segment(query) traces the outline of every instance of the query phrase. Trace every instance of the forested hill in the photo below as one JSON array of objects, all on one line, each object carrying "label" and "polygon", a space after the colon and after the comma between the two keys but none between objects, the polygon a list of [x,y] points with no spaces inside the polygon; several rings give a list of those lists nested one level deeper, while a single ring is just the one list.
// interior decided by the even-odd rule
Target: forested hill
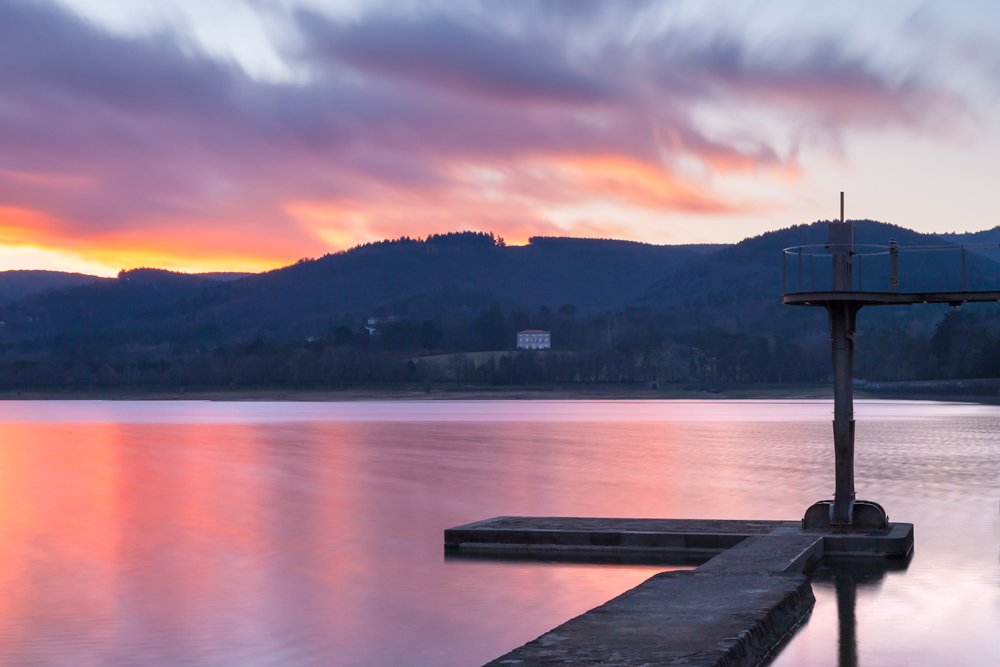
[{"label": "forested hill", "polygon": [[421,241],[407,239],[372,244],[256,276],[230,285],[218,308],[249,326],[279,327],[301,318],[354,313],[360,316],[377,314],[454,319],[474,316],[482,308],[498,301],[504,309],[537,310],[540,306],[557,307],[571,303],[582,313],[617,310],[640,303],[650,285],[688,267],[719,246],[661,246],[624,241],[535,237],[525,246],[502,246],[489,235],[467,233],[440,236]]},{"label": "forested hill", "polygon": [[198,276],[148,269],[122,272],[118,279],[82,287],[52,291],[25,298],[0,310],[0,318],[7,322],[3,336],[10,340],[138,327],[168,327],[173,334],[217,336],[221,340],[273,332],[282,336],[293,330],[322,336],[332,324],[348,321],[357,327],[368,316],[379,314],[448,319],[472,317],[496,301],[506,309],[534,309],[572,304],[582,313],[620,309],[640,303],[652,285],[698,261],[722,246],[660,246],[626,241],[539,237],[524,246],[504,246],[491,235],[467,232],[429,237],[425,241],[406,239],[373,243],[316,259],[301,260],[294,265],[220,284]]},{"label": "forested hill", "polygon": [[[783,247],[826,242],[827,224],[819,222],[763,234],[730,246],[655,245],[617,240],[535,237],[526,246],[507,246],[490,234],[468,232],[372,243],[268,272],[223,282],[208,277],[150,269],[123,271],[118,277],[29,296],[0,308],[4,341],[95,333],[133,337],[135,330],[154,338],[230,342],[258,338],[326,337],[337,325],[359,328],[370,315],[450,322],[469,320],[496,302],[504,310],[531,313],[568,305],[581,315],[639,307],[684,314],[677,327],[702,326],[772,335],[822,334],[811,317],[781,305]],[[900,271],[903,290],[959,288],[959,254],[926,253],[920,257],[903,256]],[[941,239],[884,223],[858,221],[857,243],[886,245],[891,237],[904,246],[940,245]],[[967,273],[971,290],[1000,286],[1000,266],[982,257],[971,257]],[[873,261],[867,272],[868,288],[888,282],[887,263]],[[817,281],[828,280],[829,262],[818,261],[811,274]],[[795,267],[785,273],[794,290],[798,274]]]},{"label": "forested hill", "polygon": [[970,251],[989,258],[1000,263],[1000,225],[990,229],[977,232],[965,233],[943,233],[936,235],[942,240],[948,243],[959,245],[971,245]]},{"label": "forested hill", "polygon": [[54,290],[62,288],[90,284],[101,279],[96,276],[56,271],[36,270],[11,270],[0,272],[0,307],[30,295]]},{"label": "forested hill", "polygon": [[[374,243],[243,278],[192,275],[153,269],[122,271],[118,277],[36,293],[0,307],[0,387],[132,383],[212,385],[346,383],[399,379],[401,358],[445,353],[510,350],[516,331],[536,327],[552,331],[553,346],[575,357],[550,357],[544,374],[485,366],[454,373],[473,380],[613,381],[651,379],[752,382],[794,379],[815,381],[827,378],[829,345],[823,309],[781,306],[781,290],[820,289],[831,279],[825,221],[765,233],[730,246],[664,246],[613,240],[535,237],[526,246],[508,246],[490,234],[468,232]],[[1000,308],[983,303],[949,314],[946,305],[863,309],[858,318],[858,369],[871,380],[1000,375]],[[902,291],[961,290],[961,253],[957,245],[950,252],[904,252],[899,256]],[[863,245],[942,246],[942,238],[875,221],[857,221],[857,242]],[[965,260],[968,289],[1000,289],[1000,264],[971,252]],[[854,287],[883,291],[888,287],[888,258],[878,254],[863,258]],[[792,254],[783,269],[782,248],[809,244],[801,262]],[[407,379],[418,373],[410,364]]]},{"label": "forested hill", "polygon": [[[9,270],[0,272],[0,307],[29,296],[50,292],[62,288],[93,284],[109,280],[98,276],[69,272],[42,270]],[[243,272],[194,273],[196,276],[222,282],[236,280],[254,274]]]},{"label": "forested hill", "polygon": [[936,236],[948,242],[956,244],[985,244],[1000,245],[1000,225],[990,229],[977,232],[963,233],[941,233]]}]

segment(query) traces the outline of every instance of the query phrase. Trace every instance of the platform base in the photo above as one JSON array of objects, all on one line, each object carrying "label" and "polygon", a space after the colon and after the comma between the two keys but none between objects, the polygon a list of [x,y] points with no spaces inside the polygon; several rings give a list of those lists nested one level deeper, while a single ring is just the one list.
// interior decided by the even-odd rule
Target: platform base
[{"label": "platform base", "polygon": [[834,500],[824,500],[816,503],[808,508],[802,520],[802,529],[808,531],[815,531],[827,533],[842,533],[865,532],[885,530],[889,527],[888,517],[882,506],[875,502],[860,500],[851,502],[851,522],[846,524],[832,522]]}]

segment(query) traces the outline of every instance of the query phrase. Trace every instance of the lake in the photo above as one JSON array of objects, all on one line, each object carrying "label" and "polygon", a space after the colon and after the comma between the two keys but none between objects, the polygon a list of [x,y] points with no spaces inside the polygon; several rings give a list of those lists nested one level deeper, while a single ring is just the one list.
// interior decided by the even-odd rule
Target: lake
[{"label": "lake", "polygon": [[[830,401],[434,401],[328,403],[27,401],[0,402],[0,665],[193,665],[478,666],[640,583],[664,567],[447,559],[441,542],[444,528],[499,515],[543,515],[796,520],[812,502],[833,495]],[[1000,651],[1000,407],[922,402],[858,401],[856,462],[858,497],[883,503],[892,520],[915,523],[916,551],[904,568],[886,572],[824,571],[817,574],[815,610],[773,661],[776,666],[993,664]],[[852,627],[842,626],[849,603]]]}]

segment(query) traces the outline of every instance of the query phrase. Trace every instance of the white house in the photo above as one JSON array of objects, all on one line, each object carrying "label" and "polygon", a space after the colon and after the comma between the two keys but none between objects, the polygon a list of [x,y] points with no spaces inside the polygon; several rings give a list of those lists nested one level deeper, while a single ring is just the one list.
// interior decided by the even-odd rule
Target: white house
[{"label": "white house", "polygon": [[551,349],[551,332],[539,330],[526,330],[517,333],[517,349],[524,349],[535,350],[542,349]]}]

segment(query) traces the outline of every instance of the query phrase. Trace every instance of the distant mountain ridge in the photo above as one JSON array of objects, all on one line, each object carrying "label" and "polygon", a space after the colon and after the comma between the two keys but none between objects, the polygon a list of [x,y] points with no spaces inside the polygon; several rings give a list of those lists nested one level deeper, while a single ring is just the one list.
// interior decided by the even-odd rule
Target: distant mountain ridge
[{"label": "distant mountain ridge", "polygon": [[[0,307],[29,296],[69,287],[75,287],[112,279],[86,274],[44,270],[9,270],[0,272]],[[223,282],[240,279],[255,274],[243,272],[205,272],[207,273],[185,274],[201,277],[209,280]]]},{"label": "distant mountain ridge", "polygon": [[[168,340],[240,341],[262,336],[280,339],[327,335],[337,325],[359,326],[368,315],[395,315],[416,320],[433,319],[445,322],[470,319],[495,302],[506,311],[575,306],[582,314],[645,308],[675,312],[672,327],[705,326],[764,335],[825,336],[822,312],[782,307],[782,247],[824,244],[828,237],[825,221],[765,233],[730,246],[663,246],[627,241],[534,236],[526,246],[509,246],[489,234],[465,232],[434,236],[424,240],[404,238],[367,244],[286,267],[222,282],[213,277],[146,269],[123,272],[118,279],[101,279],[27,296],[0,308],[0,318],[8,322],[1,339],[8,342],[53,336],[112,335]],[[926,253],[901,260],[900,275],[904,291],[956,288],[958,255],[939,256]],[[857,221],[857,243],[886,245],[891,237],[902,245],[941,245],[941,238],[876,221]],[[981,256],[969,259],[970,290],[1000,286],[1000,265]],[[864,272],[869,290],[888,282],[887,269],[873,261]],[[937,318],[937,310],[870,314],[865,308],[865,318]]]},{"label": "distant mountain ridge", "polygon": [[74,287],[89,284],[102,279],[98,277],[84,274],[42,270],[11,270],[0,272],[0,306],[4,306],[25,297],[42,292],[69,287]]},{"label": "distant mountain ridge", "polygon": [[[946,242],[958,245],[964,245],[979,246],[968,248],[970,252],[986,257],[1000,264],[1000,225],[990,229],[968,233],[942,233],[935,236]],[[985,245],[993,247],[981,247]]]},{"label": "distant mountain ridge", "polygon": [[990,229],[976,232],[960,233],[938,233],[937,236],[946,241],[957,245],[964,244],[980,244],[987,243],[1000,245],[1000,224]]},{"label": "distant mountain ridge", "polygon": [[204,272],[200,273],[192,274],[201,277],[216,281],[225,282],[241,279],[255,274],[248,272]]}]

